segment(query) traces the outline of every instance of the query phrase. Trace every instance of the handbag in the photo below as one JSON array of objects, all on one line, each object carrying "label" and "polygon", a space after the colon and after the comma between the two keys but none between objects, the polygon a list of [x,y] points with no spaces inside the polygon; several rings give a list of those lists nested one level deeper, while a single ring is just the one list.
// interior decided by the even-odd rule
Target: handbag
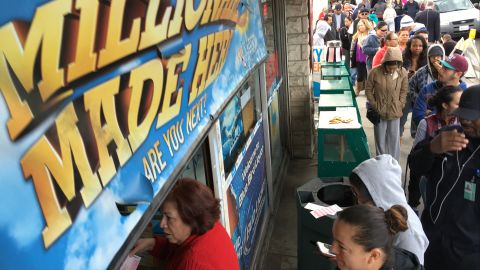
[{"label": "handbag", "polygon": [[368,107],[367,110],[366,116],[367,118],[373,125],[377,125],[380,121],[380,116],[377,111],[375,111],[372,107]]}]

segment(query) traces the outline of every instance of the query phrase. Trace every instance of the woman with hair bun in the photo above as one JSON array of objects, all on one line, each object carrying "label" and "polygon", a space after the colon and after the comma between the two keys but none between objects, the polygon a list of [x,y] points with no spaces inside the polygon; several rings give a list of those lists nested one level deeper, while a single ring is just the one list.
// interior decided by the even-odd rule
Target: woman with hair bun
[{"label": "woman with hair bun", "polygon": [[394,205],[385,212],[380,208],[369,205],[356,205],[346,209],[338,214],[338,217],[333,226],[333,233],[334,241],[332,245],[331,252],[336,255],[335,259],[337,263],[338,268],[342,270],[382,270],[393,269],[397,270],[418,269],[423,269],[415,255],[407,251],[393,246],[393,242],[396,234],[408,230],[407,219],[407,211],[402,205]]},{"label": "woman with hair bun", "polygon": [[444,126],[451,125],[459,125],[459,118],[451,114],[459,105],[460,98],[463,92],[463,90],[457,86],[445,86],[438,90],[436,94],[428,98],[427,100],[429,107],[433,108],[437,112],[421,120],[417,128],[417,132],[415,138],[412,149],[418,142],[430,137],[433,137],[435,133]]}]

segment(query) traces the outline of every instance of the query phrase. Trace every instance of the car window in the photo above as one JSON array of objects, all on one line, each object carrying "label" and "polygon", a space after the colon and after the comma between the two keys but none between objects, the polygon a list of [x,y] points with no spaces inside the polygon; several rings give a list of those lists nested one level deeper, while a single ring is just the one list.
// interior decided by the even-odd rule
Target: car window
[{"label": "car window", "polygon": [[435,3],[436,10],[439,12],[449,12],[459,10],[463,10],[467,9],[474,8],[470,0],[436,0]]}]

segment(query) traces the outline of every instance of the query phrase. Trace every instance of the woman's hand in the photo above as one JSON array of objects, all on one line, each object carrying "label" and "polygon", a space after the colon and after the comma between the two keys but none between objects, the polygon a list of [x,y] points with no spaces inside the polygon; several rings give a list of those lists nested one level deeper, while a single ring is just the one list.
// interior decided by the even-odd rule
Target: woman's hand
[{"label": "woman's hand", "polygon": [[132,250],[130,251],[129,256],[132,256],[136,254],[137,253],[145,251],[149,251],[153,249],[155,245],[155,239],[153,238],[143,238],[138,240]]}]

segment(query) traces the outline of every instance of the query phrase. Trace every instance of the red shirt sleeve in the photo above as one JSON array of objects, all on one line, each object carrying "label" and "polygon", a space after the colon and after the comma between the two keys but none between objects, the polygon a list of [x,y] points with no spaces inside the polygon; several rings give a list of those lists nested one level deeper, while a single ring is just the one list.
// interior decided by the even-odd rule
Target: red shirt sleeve
[{"label": "red shirt sleeve", "polygon": [[152,256],[153,256],[161,260],[165,260],[167,257],[170,251],[170,245],[168,241],[165,237],[157,236],[155,236],[155,245],[152,251],[150,252]]}]

